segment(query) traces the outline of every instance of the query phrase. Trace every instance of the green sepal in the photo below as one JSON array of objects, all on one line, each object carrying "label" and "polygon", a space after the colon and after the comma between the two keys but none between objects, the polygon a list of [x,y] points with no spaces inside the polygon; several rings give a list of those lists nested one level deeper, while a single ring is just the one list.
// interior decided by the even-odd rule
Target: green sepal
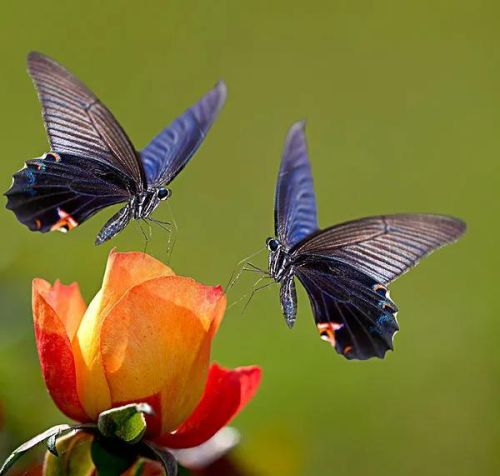
[{"label": "green sepal", "polygon": [[140,404],[131,404],[109,410],[102,412],[99,416],[97,425],[100,432],[104,437],[112,438],[116,438],[127,443],[132,444],[136,443],[141,440],[145,433],[147,426],[144,414],[152,415],[153,411],[150,405],[142,403]]},{"label": "green sepal", "polygon": [[192,476],[192,474],[188,469],[184,467],[179,465],[178,476]]},{"label": "green sepal", "polygon": [[57,440],[57,452],[59,456],[55,456],[50,452],[46,453],[44,464],[44,476],[87,476],[92,473],[94,466],[92,461],[90,452],[93,436],[87,433],[82,432],[78,432],[74,435],[68,435]]},{"label": "green sepal", "polygon": [[57,436],[56,434],[52,434],[47,440],[47,450],[56,457],[60,456],[59,455],[57,448]]},{"label": "green sepal", "polygon": [[51,452],[55,451],[55,444],[58,438],[75,430],[74,428],[66,424],[60,424],[62,425],[57,425],[34,437],[24,443],[11,453],[11,454],[6,460],[0,469],[0,476],[4,475],[16,462],[21,457],[30,450],[41,443],[48,440],[48,448]]},{"label": "green sepal", "polygon": [[134,448],[127,444],[115,438],[112,439],[96,435],[91,446],[91,457],[96,469],[97,476],[115,476],[120,475],[126,471],[136,462],[138,455]]}]

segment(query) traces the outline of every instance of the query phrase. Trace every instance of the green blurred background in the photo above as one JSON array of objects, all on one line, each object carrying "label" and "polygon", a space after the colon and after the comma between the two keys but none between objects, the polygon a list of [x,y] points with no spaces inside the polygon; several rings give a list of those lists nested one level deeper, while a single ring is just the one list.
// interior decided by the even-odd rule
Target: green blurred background
[{"label": "green blurred background", "polygon": [[[235,422],[245,436],[238,456],[259,475],[492,475],[500,473],[500,399],[498,214],[500,179],[500,4],[495,1],[223,1],[28,1],[3,3],[0,21],[1,68],[0,87],[2,146],[0,189],[4,191],[23,162],[48,150],[35,92],[25,70],[25,55],[33,48],[55,57],[82,78],[114,112],[139,148],[222,77],[230,87],[227,105],[198,154],[174,183],[171,206],[179,227],[172,265],[177,272],[213,284],[226,282],[237,261],[260,248],[272,230],[272,206],[277,169],[286,130],[293,121],[306,117],[321,225],[325,226],[364,215],[398,212],[429,211],[456,215],[466,220],[470,228],[462,242],[438,252],[392,286],[392,296],[400,308],[395,350],[384,361],[348,362],[319,340],[304,293],[299,293],[300,307],[296,328],[289,332],[280,314],[277,288],[272,287],[257,296],[243,315],[238,305],[229,310],[214,346],[214,358],[228,366],[259,363],[266,374],[258,397]],[[41,379],[31,323],[30,284],[33,276],[79,282],[87,300],[98,290],[107,254],[113,245],[122,250],[143,250],[144,239],[134,223],[111,244],[95,248],[94,236],[113,210],[106,210],[69,235],[31,233],[6,209],[0,213],[1,240],[0,259],[0,396],[5,422],[2,453],[62,418],[47,395]],[[149,250],[164,259],[165,233],[156,229]],[[249,290],[255,276],[245,276],[228,298],[232,303]],[[161,206],[156,217],[169,220],[168,206]],[[265,266],[265,252],[254,262]]]}]

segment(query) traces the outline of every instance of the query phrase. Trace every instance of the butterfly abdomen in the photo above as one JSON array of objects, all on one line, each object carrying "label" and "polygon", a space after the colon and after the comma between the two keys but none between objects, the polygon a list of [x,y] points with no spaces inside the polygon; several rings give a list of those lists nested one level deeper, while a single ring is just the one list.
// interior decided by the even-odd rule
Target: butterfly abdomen
[{"label": "butterfly abdomen", "polygon": [[295,285],[293,275],[290,275],[282,281],[280,291],[280,299],[282,311],[285,321],[289,328],[293,327],[295,323],[297,310],[297,298]]},{"label": "butterfly abdomen", "polygon": [[130,207],[131,206],[127,205],[121,209],[108,220],[97,235],[95,242],[96,245],[99,245],[109,240],[115,236],[125,228],[133,217],[133,212]]}]

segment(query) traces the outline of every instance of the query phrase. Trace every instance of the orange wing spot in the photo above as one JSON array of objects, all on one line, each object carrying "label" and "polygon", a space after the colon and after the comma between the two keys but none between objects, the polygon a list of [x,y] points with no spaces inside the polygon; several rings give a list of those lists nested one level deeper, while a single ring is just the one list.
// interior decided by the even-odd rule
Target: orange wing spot
[{"label": "orange wing spot", "polygon": [[350,353],[352,350],[352,346],[346,346],[344,350],[343,349],[343,353],[344,355]]},{"label": "orange wing spot", "polygon": [[335,332],[343,327],[343,324],[338,323],[334,322],[332,323],[318,323],[317,328],[320,334],[320,338],[325,341],[329,342],[334,347],[336,342],[335,336]]},{"label": "orange wing spot", "polygon": [[60,208],[58,208],[57,210],[60,218],[58,222],[57,222],[51,227],[51,231],[60,231],[64,233],[69,231],[78,226],[78,223],[71,215]]},{"label": "orange wing spot", "polygon": [[46,153],[43,157],[43,159],[48,159],[52,158],[55,162],[59,162],[61,159],[60,155],[54,152],[48,152],[50,153]]},{"label": "orange wing spot", "polygon": [[382,291],[384,296],[387,292],[387,288],[384,286],[380,284],[375,284],[372,289],[376,292],[380,294],[381,294],[380,292]]},{"label": "orange wing spot", "polygon": [[38,230],[41,229],[42,224],[40,220],[41,219],[35,219],[35,225]]}]

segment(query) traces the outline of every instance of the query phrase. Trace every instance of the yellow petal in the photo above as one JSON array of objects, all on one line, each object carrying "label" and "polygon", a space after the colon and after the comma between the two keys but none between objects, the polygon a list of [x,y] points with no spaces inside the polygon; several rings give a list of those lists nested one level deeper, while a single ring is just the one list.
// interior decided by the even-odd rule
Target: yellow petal
[{"label": "yellow petal", "polygon": [[118,252],[112,250],[109,256],[101,290],[102,290],[98,313],[102,315],[107,313],[112,306],[123,296],[128,289],[141,283],[152,279],[164,276],[173,276],[175,274],[168,266],[148,255],[144,253],[136,252]]}]

